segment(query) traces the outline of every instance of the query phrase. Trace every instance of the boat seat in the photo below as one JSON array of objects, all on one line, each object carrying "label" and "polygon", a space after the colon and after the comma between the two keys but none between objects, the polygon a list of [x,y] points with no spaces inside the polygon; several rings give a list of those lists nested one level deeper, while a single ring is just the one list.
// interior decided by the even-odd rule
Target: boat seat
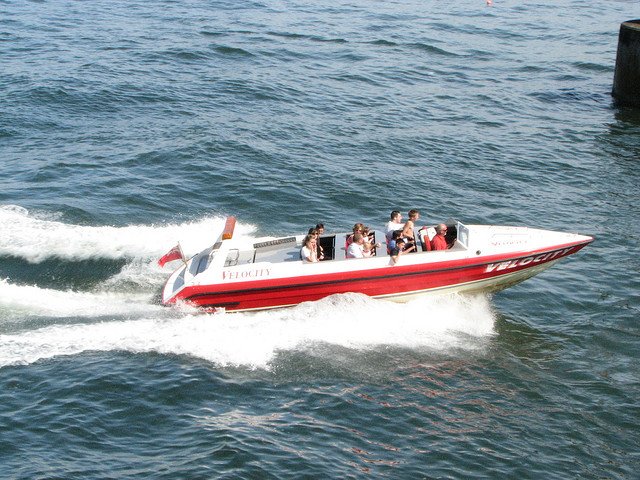
[{"label": "boat seat", "polygon": [[[425,242],[426,232],[423,228],[416,233],[416,245],[419,245],[422,252],[431,250],[430,245],[430,241],[429,243],[428,238]],[[415,251],[418,251],[417,247]]]},{"label": "boat seat", "polygon": [[[372,250],[372,254],[371,255],[372,257],[377,256],[377,253],[378,247],[376,247],[375,248],[376,242],[376,238],[375,231],[372,231],[370,236],[372,239],[372,243],[374,246]],[[379,247],[379,248],[383,248],[381,247]]]},{"label": "boat seat", "polygon": [[418,235],[420,240],[420,244],[422,247],[422,251],[432,251],[431,241],[436,234],[435,227],[423,227],[418,231]]},{"label": "boat seat", "polygon": [[320,246],[323,248],[324,254],[324,261],[330,260],[334,259],[335,255],[335,245],[336,235],[329,235],[325,236],[321,236],[319,239]]}]

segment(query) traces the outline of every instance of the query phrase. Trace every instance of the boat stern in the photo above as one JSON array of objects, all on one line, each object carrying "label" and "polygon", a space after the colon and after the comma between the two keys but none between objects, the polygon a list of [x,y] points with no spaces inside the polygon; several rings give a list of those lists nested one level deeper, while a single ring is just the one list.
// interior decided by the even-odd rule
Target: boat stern
[{"label": "boat stern", "polygon": [[162,291],[162,304],[167,305],[176,303],[177,294],[185,287],[185,276],[187,272],[187,265],[183,264],[182,266],[173,272],[165,284]]}]

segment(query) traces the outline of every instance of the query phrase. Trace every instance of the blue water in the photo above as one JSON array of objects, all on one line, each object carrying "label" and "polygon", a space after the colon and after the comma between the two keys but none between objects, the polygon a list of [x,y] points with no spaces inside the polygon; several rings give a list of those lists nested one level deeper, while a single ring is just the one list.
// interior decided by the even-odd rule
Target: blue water
[{"label": "blue water", "polygon": [[[456,2],[246,2],[206,1],[84,2],[64,1],[0,2],[0,479],[161,478],[584,478],[633,479],[640,469],[639,264],[640,111],[615,107],[610,96],[620,22],[638,17],[637,2],[532,2],[463,0]],[[419,208],[426,224],[454,217],[468,223],[525,225],[595,235],[595,243],[535,278],[492,297],[443,297],[399,305],[355,295],[337,296],[285,310],[244,314],[204,315],[186,307],[173,309],[158,306],[158,293],[171,268],[159,269],[155,260],[179,240],[188,255],[214,242],[229,213],[238,216],[237,235],[249,237],[301,233],[321,220],[330,231],[346,230],[358,220],[379,227],[395,209]]]}]

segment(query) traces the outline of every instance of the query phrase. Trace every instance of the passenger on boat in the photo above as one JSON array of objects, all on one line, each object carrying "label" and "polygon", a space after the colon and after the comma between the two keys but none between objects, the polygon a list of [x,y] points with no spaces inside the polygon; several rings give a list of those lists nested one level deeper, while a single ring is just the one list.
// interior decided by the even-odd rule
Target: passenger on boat
[{"label": "passenger on boat", "polygon": [[347,236],[345,244],[345,248],[348,248],[349,246],[353,241],[354,236],[357,232],[358,233],[362,234],[364,230],[364,224],[360,223],[356,223],[353,227],[352,231],[353,233]]},{"label": "passenger on boat", "polygon": [[404,238],[406,243],[415,247],[415,239],[414,232],[415,222],[420,219],[420,214],[417,209],[413,209],[408,212],[409,218],[405,224],[402,231],[402,238]]},{"label": "passenger on boat", "polygon": [[398,262],[400,256],[404,254],[412,251],[415,249],[415,245],[411,246],[406,245],[405,239],[401,238],[397,238],[395,247],[391,251],[391,258],[394,265]]},{"label": "passenger on boat", "polygon": [[375,249],[380,247],[382,245],[379,243],[374,243],[375,236],[373,232],[371,232],[369,227],[364,227],[362,232],[364,240],[363,248],[365,257],[370,257],[375,255]]},{"label": "passenger on boat", "polygon": [[320,261],[324,260],[324,250],[322,246],[320,244],[320,234],[317,228],[310,228],[308,232],[308,234],[314,236],[314,237],[316,241],[316,249],[318,261]]},{"label": "passenger on boat", "polygon": [[304,263],[314,263],[318,262],[316,240],[315,236],[311,235],[307,235],[304,240],[303,245],[300,252],[300,256]]},{"label": "passenger on boat", "polygon": [[323,235],[325,230],[324,225],[323,223],[319,223],[317,224],[316,224],[315,228],[318,232],[319,235]]},{"label": "passenger on boat", "polygon": [[444,224],[440,224],[435,227],[436,229],[436,234],[431,241],[431,250],[446,250],[448,247],[447,242],[445,238],[447,231],[447,226]]},{"label": "passenger on boat", "polygon": [[387,224],[385,230],[385,235],[388,244],[392,240],[392,236],[394,231],[401,231],[404,227],[404,223],[402,223],[402,214],[397,210],[393,210],[390,215],[390,220]]},{"label": "passenger on boat", "polygon": [[402,231],[401,230],[397,230],[392,232],[392,238],[387,243],[387,250],[390,255],[394,248],[396,248],[397,242],[398,239],[401,238]]},{"label": "passenger on boat", "polygon": [[364,249],[364,238],[362,233],[358,233],[354,233],[352,242],[349,245],[346,252],[346,258],[365,258]]}]

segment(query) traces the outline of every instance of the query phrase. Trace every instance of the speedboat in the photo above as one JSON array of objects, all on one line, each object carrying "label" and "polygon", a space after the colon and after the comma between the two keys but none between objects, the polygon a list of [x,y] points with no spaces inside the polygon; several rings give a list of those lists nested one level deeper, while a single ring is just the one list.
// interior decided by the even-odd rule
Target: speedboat
[{"label": "speedboat", "polygon": [[374,231],[373,236],[378,246],[370,257],[353,259],[346,256],[346,233],[321,235],[320,244],[324,250],[324,260],[313,263],[302,262],[300,252],[305,235],[250,239],[233,237],[235,218],[229,216],[217,242],[188,259],[180,253],[167,259],[182,258],[183,264],[171,274],[162,291],[162,304],[169,305],[183,302],[210,311],[251,311],[287,307],[337,294],[355,292],[381,299],[405,302],[427,294],[496,292],[521,282],[545,270],[563,258],[576,253],[594,240],[591,236],[516,226],[466,225],[456,220],[447,220],[447,249],[429,251],[429,239],[436,233],[432,227],[416,232],[416,251],[399,256],[396,262],[389,256],[384,231]]}]

